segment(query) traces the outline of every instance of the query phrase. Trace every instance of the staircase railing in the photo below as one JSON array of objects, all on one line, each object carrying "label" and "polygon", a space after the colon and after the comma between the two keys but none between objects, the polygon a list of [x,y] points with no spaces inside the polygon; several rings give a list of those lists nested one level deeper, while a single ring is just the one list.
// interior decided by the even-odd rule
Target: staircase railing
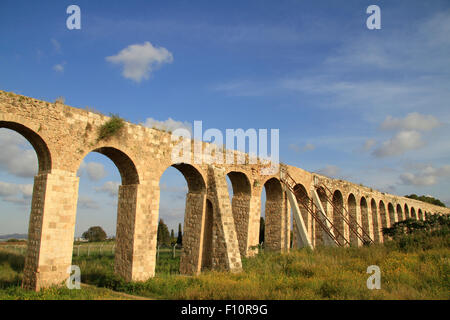
[{"label": "staircase railing", "polygon": [[[363,243],[366,244],[373,243],[373,241],[368,233],[364,229],[361,225],[358,224],[356,217],[354,221],[350,221],[347,217],[351,216],[343,205],[340,209],[340,207],[336,205],[332,199],[333,195],[332,191],[323,183],[319,182],[315,178],[315,187],[318,191],[321,187],[327,202],[332,206],[334,210],[333,213],[337,213],[348,226],[350,231]],[[358,231],[361,230],[361,233]]]},{"label": "staircase railing", "polygon": [[[349,245],[349,242],[335,226],[324,212],[323,216],[325,220],[324,222],[317,214],[320,210],[318,207],[307,194],[299,194],[298,190],[295,190],[296,182],[292,177],[287,171],[283,170],[281,176],[281,180],[286,187],[294,194],[298,202],[313,218],[317,222],[321,228],[338,246]],[[329,228],[326,222],[328,222]],[[334,232],[330,231],[333,230]],[[343,239],[340,241],[338,240]]]}]

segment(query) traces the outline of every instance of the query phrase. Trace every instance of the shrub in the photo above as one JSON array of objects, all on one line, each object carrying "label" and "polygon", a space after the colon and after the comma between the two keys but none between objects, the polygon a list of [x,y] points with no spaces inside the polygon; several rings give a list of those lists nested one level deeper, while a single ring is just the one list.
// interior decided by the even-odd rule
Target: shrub
[{"label": "shrub", "polygon": [[82,236],[83,238],[88,240],[89,241],[104,241],[107,237],[107,236],[104,230],[99,226],[93,226],[95,227],[90,227],[87,231],[82,234]]},{"label": "shrub", "polygon": [[60,96],[55,99],[55,103],[59,103],[64,104],[65,100],[66,99],[62,96]]},{"label": "shrub", "polygon": [[111,115],[111,118],[99,128],[98,139],[99,140],[107,139],[116,134],[124,127],[124,120],[117,115]]},{"label": "shrub", "polygon": [[382,230],[383,234],[390,237],[394,239],[401,237],[408,234],[414,234],[422,232],[442,231],[445,232],[450,228],[450,216],[429,215],[426,221],[412,219],[408,219],[394,223],[391,228],[383,228]]}]

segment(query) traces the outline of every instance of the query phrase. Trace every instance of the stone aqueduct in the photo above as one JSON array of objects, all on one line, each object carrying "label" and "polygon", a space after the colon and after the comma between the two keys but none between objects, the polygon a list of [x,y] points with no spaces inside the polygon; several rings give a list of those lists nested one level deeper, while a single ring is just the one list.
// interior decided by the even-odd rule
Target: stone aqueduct
[{"label": "stone aqueduct", "polygon": [[[67,106],[0,91],[0,127],[13,130],[24,136],[33,146],[38,158],[39,169],[34,181],[28,236],[28,248],[25,263],[23,286],[35,290],[64,281],[68,277],[67,268],[71,266],[79,181],[77,172],[84,157],[91,152],[98,152],[110,158],[118,168],[121,176],[118,199],[116,238],[115,271],[129,281],[145,280],[155,275],[157,233],[160,191],[159,178],[168,167],[173,166],[184,175],[188,186],[184,224],[183,251],[180,263],[180,272],[184,274],[196,274],[205,268],[222,269],[237,272],[241,270],[241,257],[253,254],[258,243],[262,188],[266,190],[265,216],[266,220],[265,246],[270,250],[289,251],[291,223],[291,212],[279,174],[268,176],[260,174],[261,164],[205,165],[171,162],[171,152],[174,146],[170,133],[126,122],[119,134],[107,140],[98,140],[98,128],[110,118],[103,115]],[[383,193],[345,181],[332,179],[282,164],[303,191],[309,195],[315,175],[332,190],[335,205],[347,208],[351,218],[357,220],[376,242],[383,242],[381,228],[408,217],[424,220],[427,213],[450,213],[449,209],[398,196]],[[320,228],[309,215],[301,212],[313,246],[322,242]],[[359,239],[352,239],[347,227],[334,220],[351,242],[359,245]],[[233,196],[230,204],[226,175],[231,179]],[[324,204],[327,216],[333,219],[333,208]]]}]

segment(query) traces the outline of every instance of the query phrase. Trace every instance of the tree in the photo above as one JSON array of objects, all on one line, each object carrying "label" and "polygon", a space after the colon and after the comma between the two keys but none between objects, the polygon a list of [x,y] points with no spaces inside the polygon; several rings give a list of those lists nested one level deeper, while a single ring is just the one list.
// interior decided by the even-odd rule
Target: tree
[{"label": "tree", "polygon": [[263,243],[264,241],[265,225],[265,221],[263,217],[261,217],[260,220],[260,228],[259,239],[259,243]]},{"label": "tree", "polygon": [[174,231],[175,230],[171,229],[170,236],[170,243],[172,247],[176,242],[177,239],[175,238]]},{"label": "tree", "polygon": [[170,245],[170,234],[167,225],[164,223],[163,219],[160,219],[158,226],[157,237],[157,244],[160,245]]},{"label": "tree", "polygon": [[412,194],[410,195],[405,195],[405,197],[412,199],[418,200],[424,202],[439,206],[444,207],[446,207],[445,204],[440,201],[440,200],[430,196],[421,195],[423,196],[417,196],[416,194]]},{"label": "tree", "polygon": [[92,226],[94,227],[90,227],[86,232],[85,231],[82,235],[83,238],[88,240],[89,241],[93,242],[94,241],[104,241],[107,237],[107,236],[104,230],[99,226]]},{"label": "tree", "polygon": [[177,243],[178,245],[182,245],[182,227],[180,222],[179,225],[178,232]]}]

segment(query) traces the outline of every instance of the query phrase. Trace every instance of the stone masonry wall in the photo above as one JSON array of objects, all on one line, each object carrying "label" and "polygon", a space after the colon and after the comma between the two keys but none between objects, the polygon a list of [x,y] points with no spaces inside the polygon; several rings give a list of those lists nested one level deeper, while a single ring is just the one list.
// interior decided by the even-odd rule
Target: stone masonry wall
[{"label": "stone masonry wall", "polygon": [[[144,280],[154,276],[159,205],[159,185],[160,177],[168,167],[173,166],[182,172],[188,184],[185,219],[185,243],[179,271],[186,274],[197,274],[201,269],[202,253],[211,255],[212,267],[235,271],[241,270],[241,256],[253,255],[256,251],[252,248],[258,244],[262,189],[270,179],[277,190],[281,184],[279,172],[269,176],[262,174],[260,170],[272,164],[250,163],[249,156],[242,152],[227,150],[237,160],[243,160],[230,165],[217,163],[212,170],[207,163],[196,163],[192,152],[195,144],[191,141],[191,152],[182,163],[172,160],[172,153],[179,147],[180,139],[172,139],[171,133],[127,122],[118,133],[107,139],[99,139],[98,131],[110,118],[106,116],[58,103],[52,103],[6,92],[0,90],[0,128],[7,128],[22,134],[31,144],[36,152],[39,164],[39,171],[35,178],[29,226],[29,243],[24,271],[23,286],[35,290],[63,282],[68,276],[67,269],[71,264],[78,192],[77,172],[85,156],[91,152],[102,153],[113,161],[120,173],[122,180],[118,198],[115,270],[129,281]],[[369,231],[375,240],[382,242],[381,228],[405,217],[424,219],[428,213],[450,214],[450,210],[418,201],[384,193],[345,181],[325,177],[294,167],[282,164],[297,183],[302,185],[310,196],[314,176],[324,183],[332,192],[339,191],[343,199],[343,207],[347,208],[350,194],[356,198],[356,221]],[[266,244],[268,248],[280,251],[289,250],[291,222],[290,210],[284,193],[276,199],[268,197],[266,204]],[[246,194],[249,200],[237,197],[231,206],[227,189],[226,174],[232,172],[243,175],[248,183]],[[213,234],[211,248],[203,245],[205,229],[205,203],[208,198],[213,208]],[[308,226],[312,241],[320,242],[316,225],[311,221]],[[367,204],[367,214],[359,208],[363,197]],[[327,205],[326,214],[333,220],[332,208]],[[200,143],[201,148],[209,147],[207,143]],[[344,236],[349,237],[348,227]]]}]

